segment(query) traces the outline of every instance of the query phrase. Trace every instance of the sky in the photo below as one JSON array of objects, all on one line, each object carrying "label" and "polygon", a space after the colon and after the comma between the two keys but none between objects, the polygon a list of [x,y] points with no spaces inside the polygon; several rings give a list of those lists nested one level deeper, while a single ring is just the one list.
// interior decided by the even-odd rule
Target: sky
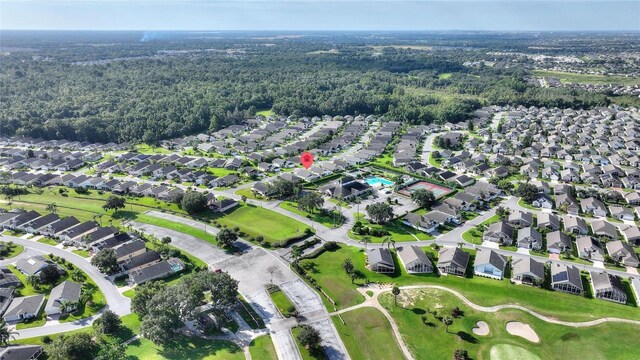
[{"label": "sky", "polygon": [[640,30],[640,1],[600,0],[583,1],[575,0],[438,0],[275,0],[69,0],[0,0],[0,29],[77,30],[514,30],[537,31],[612,30]]}]

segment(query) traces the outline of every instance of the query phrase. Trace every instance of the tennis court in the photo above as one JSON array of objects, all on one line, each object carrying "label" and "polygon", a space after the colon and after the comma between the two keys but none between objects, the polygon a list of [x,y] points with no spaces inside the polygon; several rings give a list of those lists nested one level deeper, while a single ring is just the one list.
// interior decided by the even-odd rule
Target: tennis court
[{"label": "tennis court", "polygon": [[405,187],[398,191],[401,194],[408,196],[413,192],[419,189],[424,189],[432,191],[436,198],[440,198],[447,195],[453,191],[452,189],[425,181],[420,181]]}]

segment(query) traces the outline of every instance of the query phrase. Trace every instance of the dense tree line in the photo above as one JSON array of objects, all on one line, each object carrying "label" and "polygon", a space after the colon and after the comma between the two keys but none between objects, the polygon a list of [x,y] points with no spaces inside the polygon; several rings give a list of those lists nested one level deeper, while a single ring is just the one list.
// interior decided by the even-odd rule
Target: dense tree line
[{"label": "dense tree line", "polygon": [[[298,116],[353,114],[378,114],[390,119],[422,124],[465,121],[472,111],[485,104],[515,104],[580,108],[607,104],[609,100],[605,95],[558,88],[548,89],[533,88],[524,82],[524,70],[486,68],[480,69],[465,68],[461,63],[481,56],[482,52],[456,50],[422,51],[390,47],[379,49],[356,36],[338,35],[325,39],[313,38],[282,41],[230,36],[214,40],[165,39],[162,34],[140,43],[140,34],[100,35],[95,38],[78,34],[43,39],[5,36],[6,46],[23,46],[31,51],[18,51],[4,57],[0,73],[0,128],[2,135],[27,135],[49,139],[56,138],[96,142],[123,141],[157,143],[161,140],[224,127],[254,115],[257,109],[273,108],[277,113]],[[319,50],[337,49],[337,54],[313,53]],[[454,73],[444,80],[437,76],[443,73]],[[96,64],[81,61],[108,60]],[[110,46],[89,46],[101,42]],[[187,50],[178,54],[170,51]]]}]

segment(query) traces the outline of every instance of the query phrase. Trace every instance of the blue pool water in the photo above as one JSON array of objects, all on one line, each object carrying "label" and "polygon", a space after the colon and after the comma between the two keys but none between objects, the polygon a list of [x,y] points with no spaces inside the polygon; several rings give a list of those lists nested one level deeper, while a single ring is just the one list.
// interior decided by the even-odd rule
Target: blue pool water
[{"label": "blue pool water", "polygon": [[389,186],[395,184],[391,181],[383,178],[375,177],[369,177],[365,179],[365,182],[371,186]]}]

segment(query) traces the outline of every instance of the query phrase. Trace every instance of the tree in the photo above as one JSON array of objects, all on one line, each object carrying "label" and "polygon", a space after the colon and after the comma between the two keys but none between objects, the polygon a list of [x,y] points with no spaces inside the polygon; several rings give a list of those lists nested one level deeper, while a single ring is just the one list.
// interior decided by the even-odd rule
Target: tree
[{"label": "tree", "polygon": [[299,193],[301,189],[301,184],[291,181],[283,179],[278,177],[268,185],[268,193],[272,193],[276,197],[287,197]]},{"label": "tree", "polygon": [[435,196],[431,190],[423,189],[418,189],[411,193],[411,199],[417,204],[421,207],[431,207],[436,200]]},{"label": "tree", "polygon": [[102,272],[108,275],[111,275],[119,271],[119,267],[117,263],[117,260],[115,252],[112,248],[107,248],[99,251],[95,254],[91,260],[91,264],[96,267]]},{"label": "tree", "polygon": [[392,245],[395,251],[395,240],[390,236],[386,236],[382,243],[383,247],[386,242],[387,246],[388,250]]},{"label": "tree", "polygon": [[194,214],[198,213],[202,211],[206,208],[207,203],[207,199],[205,195],[200,192],[194,191],[190,191],[185,194],[182,199],[180,203],[182,209],[186,211],[190,214]]},{"label": "tree", "polygon": [[49,346],[47,350],[48,358],[52,360],[81,360],[92,359],[96,350],[96,346],[92,339],[90,334],[86,333],[74,333],[70,335],[62,335],[55,339]]},{"label": "tree", "polygon": [[393,209],[389,204],[382,202],[378,202],[380,203],[376,203],[368,205],[366,209],[369,216],[374,222],[380,224],[384,223],[388,221],[394,217]]},{"label": "tree", "polygon": [[60,278],[60,273],[58,272],[58,268],[54,265],[48,265],[39,272],[39,276],[41,284],[55,284]]},{"label": "tree", "polygon": [[364,243],[365,247],[365,252],[367,252],[368,248],[368,243],[371,243],[371,239],[370,237],[365,235],[365,236],[362,237],[361,242]]},{"label": "tree", "polygon": [[153,296],[158,293],[164,290],[165,286],[161,282],[156,282],[150,281],[136,287],[135,295],[131,302],[131,308],[133,312],[138,314],[141,320],[147,313],[148,311],[148,304]]},{"label": "tree", "polygon": [[353,285],[354,279],[353,275],[355,270],[352,260],[349,258],[348,258],[343,261],[342,268],[351,279]]},{"label": "tree", "polygon": [[105,211],[113,210],[116,212],[121,209],[124,209],[126,205],[126,201],[124,197],[114,196],[116,195],[112,195],[107,198],[107,199],[105,203],[102,207]]},{"label": "tree", "polygon": [[37,288],[40,284],[40,277],[37,275],[29,275],[27,278],[27,283],[35,288]]},{"label": "tree", "polygon": [[318,209],[322,207],[324,203],[324,199],[320,193],[314,192],[309,192],[301,196],[298,200],[298,207],[301,209],[310,213],[314,213]]},{"label": "tree", "polygon": [[162,244],[167,245],[171,243],[172,242],[172,238],[168,236],[165,236],[161,238],[161,242]]},{"label": "tree", "polygon": [[96,360],[120,360],[127,359],[126,350],[126,345],[116,342],[105,341],[100,345],[100,349]]},{"label": "tree", "polygon": [[67,300],[63,300],[60,304],[60,305],[59,309],[60,313],[65,314],[69,312],[73,307],[73,302]]},{"label": "tree", "polygon": [[86,286],[82,288],[79,300],[79,303],[83,304],[87,304],[91,302],[96,291],[94,287],[92,286]]},{"label": "tree", "polygon": [[16,332],[9,330],[8,325],[7,325],[5,320],[4,319],[0,319],[0,345],[4,346],[8,345],[10,340],[12,339],[16,340],[14,335],[20,335]]},{"label": "tree", "polygon": [[298,334],[297,338],[301,345],[308,349],[315,349],[319,347],[321,339],[319,332],[314,328],[308,325],[302,325]]},{"label": "tree", "polygon": [[241,197],[241,201],[246,204],[247,202],[247,197],[246,195],[242,195]]},{"label": "tree", "polygon": [[399,287],[395,286],[394,285],[392,289],[392,293],[394,296],[394,303],[396,307],[397,305],[397,298],[400,293],[400,291]]},{"label": "tree", "polygon": [[447,316],[446,315],[443,319],[443,323],[444,323],[446,327],[446,331],[447,333],[449,332],[448,330],[449,326],[453,324],[453,319],[451,317]]},{"label": "tree", "polygon": [[227,228],[223,228],[216,236],[217,243],[219,247],[226,248],[231,247],[233,243],[237,240],[238,237],[235,231],[232,230]]},{"label": "tree", "polygon": [[297,264],[301,255],[302,255],[302,250],[299,246],[295,245],[294,244],[291,248],[291,256],[293,260],[293,262]]},{"label": "tree", "polygon": [[498,181],[497,186],[500,189],[508,193],[510,193],[514,188],[514,184],[510,181],[506,179],[503,179]]},{"label": "tree", "polygon": [[499,206],[496,210],[496,214],[502,219],[504,219],[508,217],[510,213],[509,209]]},{"label": "tree", "polygon": [[463,349],[456,349],[454,353],[453,360],[468,360],[468,354],[467,350]]},{"label": "tree", "polygon": [[57,212],[57,206],[55,202],[53,202],[47,205],[47,211],[54,214]]},{"label": "tree", "polygon": [[101,317],[94,322],[94,326],[99,333],[104,334],[114,334],[120,329],[122,322],[120,318],[117,314],[112,311],[107,309],[103,313]]},{"label": "tree", "polygon": [[515,195],[522,198],[525,202],[530,203],[537,198],[539,192],[536,186],[530,183],[520,183],[515,191]]}]

